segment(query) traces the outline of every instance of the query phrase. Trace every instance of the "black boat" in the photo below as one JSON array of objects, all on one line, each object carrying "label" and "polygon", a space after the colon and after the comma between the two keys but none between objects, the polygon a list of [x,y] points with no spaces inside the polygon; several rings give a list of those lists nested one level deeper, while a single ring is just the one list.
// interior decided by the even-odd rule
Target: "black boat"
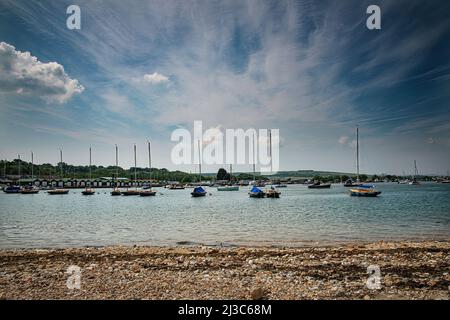
[{"label": "black boat", "polygon": [[309,185],[308,184],[308,188],[313,189],[327,189],[331,187],[331,184],[330,183],[326,184],[321,184],[320,182],[316,182],[316,183]]},{"label": "black boat", "polygon": [[93,195],[95,194],[95,190],[91,188],[84,188],[86,189],[81,192],[84,195]]},{"label": "black boat", "polygon": [[357,187],[361,185],[361,183],[355,183],[350,179],[348,180],[344,183],[344,187]]},{"label": "black boat", "polygon": [[3,190],[4,192],[9,194],[14,193],[20,193],[21,189],[21,187],[19,186],[7,186],[3,188]]},{"label": "black boat", "polygon": [[154,196],[156,195],[156,191],[151,190],[153,189],[149,189],[147,190],[143,190],[139,192],[139,195],[142,196]]}]

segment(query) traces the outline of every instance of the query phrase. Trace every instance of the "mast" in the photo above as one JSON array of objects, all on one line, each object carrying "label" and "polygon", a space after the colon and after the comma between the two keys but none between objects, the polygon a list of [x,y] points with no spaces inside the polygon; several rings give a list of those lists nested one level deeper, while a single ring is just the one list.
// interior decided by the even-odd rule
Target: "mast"
[{"label": "mast", "polygon": [[269,148],[270,164],[270,169],[271,175],[273,170],[272,153],[272,142],[271,129],[268,130],[269,136]]},{"label": "mast", "polygon": [[200,144],[200,140],[198,140],[198,145],[199,161],[199,180],[201,186],[201,157]]},{"label": "mast", "polygon": [[415,179],[418,174],[418,171],[416,163],[416,160],[414,160],[414,177]]},{"label": "mast", "polygon": [[357,166],[357,182],[359,182],[359,127],[357,127],[356,130],[356,150]]},{"label": "mast", "polygon": [[118,184],[118,148],[116,143],[115,147],[116,159],[116,188]]},{"label": "mast", "polygon": [[230,183],[232,180],[232,165],[230,162]]},{"label": "mast", "polygon": [[31,165],[32,163],[31,170],[31,178],[33,182],[34,179],[34,156],[32,150],[31,153]]},{"label": "mast", "polygon": [[253,132],[253,141],[252,145],[253,153],[252,151],[253,155],[253,179],[256,184],[255,169],[255,135]]},{"label": "mast", "polygon": [[150,179],[150,191],[151,189],[152,183],[152,179],[151,164],[151,145],[149,140],[148,142],[148,149],[149,159],[149,163]]},{"label": "mast", "polygon": [[91,179],[92,181],[92,175],[91,164],[92,160],[91,162],[92,159],[91,154],[91,146],[89,149],[89,181],[90,179],[89,184],[90,187],[92,183]]},{"label": "mast", "polygon": [[63,179],[63,156],[62,149],[60,149],[60,171],[61,179]]},{"label": "mast", "polygon": [[21,184],[21,164],[20,153],[18,156],[19,163],[18,161],[18,171],[19,179],[18,177],[19,187]]},{"label": "mast", "polygon": [[136,168],[137,164],[136,155],[136,144],[134,144],[134,168],[135,166],[134,171],[134,179],[136,183],[137,177],[137,173]]},{"label": "mast", "polygon": [[4,179],[6,180],[6,172],[7,160],[5,157],[3,172]]}]

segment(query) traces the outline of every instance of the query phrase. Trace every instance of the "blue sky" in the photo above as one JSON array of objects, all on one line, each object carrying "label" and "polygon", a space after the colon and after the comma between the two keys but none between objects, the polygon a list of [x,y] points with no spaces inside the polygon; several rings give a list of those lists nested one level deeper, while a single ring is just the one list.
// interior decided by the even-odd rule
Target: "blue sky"
[{"label": "blue sky", "polygon": [[[353,172],[355,167],[354,154],[355,125],[361,126],[361,171],[372,173],[411,173],[416,158],[420,172],[444,174],[450,167],[450,21],[447,16],[450,6],[448,1],[184,1],[18,1],[0,0],[0,157],[10,159],[19,154],[26,160],[33,149],[37,162],[58,162],[58,148],[63,148],[66,163],[87,164],[88,148],[92,145],[94,163],[106,165],[114,164],[114,143],[120,147],[120,165],[127,167],[133,164],[132,143],[138,143],[138,166],[146,165],[145,143],[148,138],[152,141],[154,166],[194,171],[196,167],[172,165],[170,133],[177,127],[191,128],[194,120],[203,120],[204,127],[235,128],[279,128],[281,137],[280,164],[282,170],[311,169]],[[366,29],[366,8],[372,4],[380,5],[382,13],[382,30]],[[81,7],[82,30],[66,29],[66,9],[72,3]],[[206,166],[203,171],[215,171],[219,166]],[[235,170],[250,171],[250,166],[238,166]]]}]

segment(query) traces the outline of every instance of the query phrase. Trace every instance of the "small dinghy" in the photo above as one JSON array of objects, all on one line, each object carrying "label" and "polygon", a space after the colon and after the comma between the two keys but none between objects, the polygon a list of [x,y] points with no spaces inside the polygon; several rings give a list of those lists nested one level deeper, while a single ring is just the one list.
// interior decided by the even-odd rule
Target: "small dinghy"
[{"label": "small dinghy", "polygon": [[86,189],[81,192],[83,196],[84,195],[93,195],[95,194],[95,190],[92,188],[84,188]]},{"label": "small dinghy", "polygon": [[23,187],[25,188],[21,189],[20,193],[23,194],[35,194],[39,193],[40,189],[36,187],[29,186],[27,187]]},{"label": "small dinghy", "polygon": [[278,191],[273,187],[269,188],[271,189],[266,189],[264,192],[266,197],[269,198],[279,198],[281,194],[282,193]]}]

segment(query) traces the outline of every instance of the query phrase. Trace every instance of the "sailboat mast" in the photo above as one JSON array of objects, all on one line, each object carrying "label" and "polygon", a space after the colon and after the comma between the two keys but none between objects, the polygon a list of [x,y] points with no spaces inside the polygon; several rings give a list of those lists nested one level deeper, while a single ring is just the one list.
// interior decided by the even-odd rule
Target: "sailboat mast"
[{"label": "sailboat mast", "polygon": [[359,127],[357,127],[356,130],[356,150],[357,166],[357,181],[359,181]]},{"label": "sailboat mast", "polygon": [[31,168],[31,178],[33,182],[34,179],[34,158],[32,150],[31,153],[31,165],[32,163]]},{"label": "sailboat mast", "polygon": [[116,143],[115,148],[115,152],[116,168],[116,185],[117,187],[118,179],[118,147]]},{"label": "sailboat mast", "polygon": [[152,174],[151,170],[152,172],[151,161],[151,145],[149,140],[148,142],[148,146],[149,162],[149,167],[150,175],[149,173],[150,179],[150,189],[152,185]]},{"label": "sailboat mast", "polygon": [[255,135],[253,132],[253,140],[252,147],[253,163],[253,178],[254,182],[256,181],[255,172]]},{"label": "sailboat mast", "polygon": [[269,136],[269,148],[270,164],[270,169],[271,175],[273,170],[272,153],[272,140],[271,131],[270,129],[268,130]]},{"label": "sailboat mast", "polygon": [[63,156],[62,149],[60,149],[60,171],[61,179],[63,179],[63,166],[62,164],[63,160]]},{"label": "sailboat mast", "polygon": [[18,156],[19,163],[18,161],[18,171],[19,179],[18,177],[19,187],[21,184],[21,162],[20,153]]},{"label": "sailboat mast", "polygon": [[136,169],[137,165],[136,154],[136,144],[134,144],[134,168],[135,166],[134,171],[134,180],[137,181],[137,173]]},{"label": "sailboat mast", "polygon": [[416,160],[414,160],[414,177],[415,179],[418,174],[417,165],[416,164]]},{"label": "sailboat mast", "polygon": [[92,181],[91,183],[92,177],[91,162],[92,162],[91,159],[92,161],[91,152],[91,146],[89,149],[89,180],[90,180],[89,184],[91,185]]},{"label": "sailboat mast", "polygon": [[230,162],[230,183],[232,180],[232,165]]},{"label": "sailboat mast", "polygon": [[199,181],[201,184],[201,157],[200,144],[200,140],[198,140],[198,145],[199,161]]}]

